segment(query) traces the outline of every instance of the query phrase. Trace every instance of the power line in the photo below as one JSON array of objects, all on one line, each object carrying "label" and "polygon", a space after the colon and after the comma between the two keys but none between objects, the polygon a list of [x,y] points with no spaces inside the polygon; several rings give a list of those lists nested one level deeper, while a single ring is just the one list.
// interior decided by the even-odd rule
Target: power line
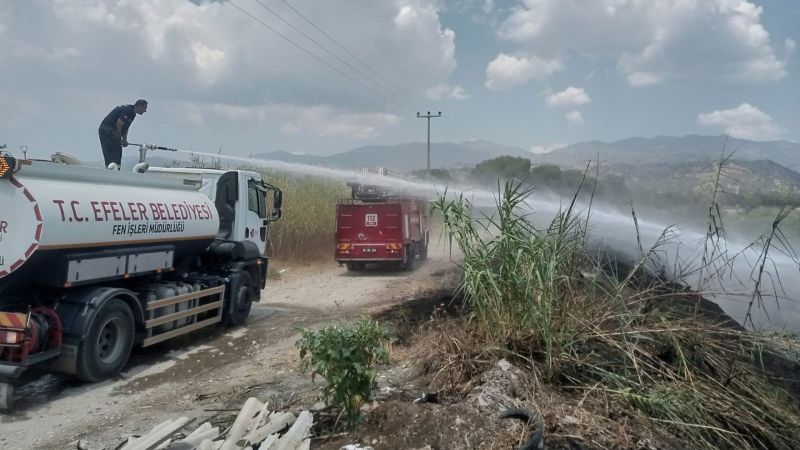
[{"label": "power line", "polygon": [[432,115],[429,110],[426,115],[422,115],[417,111],[417,118],[427,118],[427,178],[430,182],[430,122],[431,118],[438,118],[442,116],[441,111],[439,111],[437,115]]},{"label": "power line", "polygon": [[[408,102],[401,96],[397,96],[397,94],[388,89],[380,83],[371,78],[333,52],[283,17],[277,12],[259,0],[253,0],[264,9],[297,32],[325,52],[347,67],[351,70],[370,82],[382,89],[386,90],[395,100],[399,100],[403,102]],[[406,105],[413,109],[414,105],[410,103]]]},{"label": "power line", "polygon": [[[414,108],[421,109],[426,107],[416,99],[417,95],[410,92],[382,74],[345,46],[316,24],[303,13],[286,0],[279,0],[283,3],[326,38],[346,53],[356,61],[362,65],[400,93],[407,97],[409,102]],[[451,128],[449,124],[443,124],[445,128],[456,134],[462,134],[470,138],[469,133],[466,133],[458,124],[453,123],[456,129]],[[255,0],[260,4],[260,0]],[[301,32],[304,36],[306,34]]]},{"label": "power line", "polygon": [[301,12],[285,0],[280,0],[282,2],[329,40],[373,73],[393,87],[399,92],[407,96],[413,97],[415,95],[405,90],[389,79],[384,76],[363,60],[323,30]]},{"label": "power line", "polygon": [[290,38],[278,31],[251,13],[237,5],[231,0],[225,0],[230,4],[241,12],[257,22],[265,28],[272,32],[302,51],[325,65],[336,72],[354,82],[378,95],[390,102],[407,109],[409,108],[396,100],[383,94],[382,92],[376,90],[372,87],[346,73],[321,57],[297,43]]},{"label": "power line", "polygon": [[[423,109],[418,101],[414,100],[415,95],[401,88],[359,58],[315,24],[298,10],[284,0],[280,0],[284,3],[320,32],[351,56],[401,92],[408,96],[411,100],[398,99],[393,92],[389,96],[349,74],[279,31],[248,11],[238,5],[231,0],[225,0],[238,10],[265,28],[344,77],[401,108],[412,113],[417,109],[413,106]],[[391,91],[351,65],[282,17],[276,12],[258,0],[254,0],[257,4],[288,25],[318,47],[335,58],[362,77],[368,80],[372,83],[389,92]],[[455,129],[450,126],[456,123],[443,123],[443,128],[451,134],[453,138],[458,139],[457,135],[462,135],[469,138],[472,137],[461,129]]]}]

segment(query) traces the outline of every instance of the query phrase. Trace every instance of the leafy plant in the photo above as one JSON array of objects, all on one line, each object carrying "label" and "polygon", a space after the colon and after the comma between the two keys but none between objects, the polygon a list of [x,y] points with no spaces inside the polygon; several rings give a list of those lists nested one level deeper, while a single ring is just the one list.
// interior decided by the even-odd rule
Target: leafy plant
[{"label": "leafy plant", "polygon": [[317,331],[305,330],[298,344],[300,349],[301,369],[306,371],[310,368],[314,373],[324,377],[328,381],[323,391],[326,401],[340,409],[347,425],[351,427],[356,424],[360,416],[359,412],[361,404],[369,399],[376,374],[375,364],[388,362],[388,356],[385,347],[388,337],[388,330],[376,321],[363,318],[356,323],[348,327],[330,326]]}]

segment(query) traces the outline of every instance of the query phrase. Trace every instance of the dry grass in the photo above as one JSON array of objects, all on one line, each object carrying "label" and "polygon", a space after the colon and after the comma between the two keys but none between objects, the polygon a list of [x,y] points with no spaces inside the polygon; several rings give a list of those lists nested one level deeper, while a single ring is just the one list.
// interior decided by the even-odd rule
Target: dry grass
[{"label": "dry grass", "polygon": [[[442,334],[439,346],[443,365],[438,371],[463,370],[465,380],[473,376],[475,362],[492,352],[496,355],[513,354],[550,385],[603,393],[647,416],[652,423],[681,437],[691,448],[764,449],[792,449],[800,439],[800,410],[794,397],[775,381],[766,361],[775,360],[773,340],[713,321],[708,315],[692,313],[699,297],[646,274],[642,269],[668,239],[666,232],[652,250],[642,252],[642,259],[625,272],[609,273],[601,268],[608,266],[585,251],[585,224],[575,217],[570,206],[543,229],[537,229],[528,219],[524,200],[531,193],[509,183],[500,199],[496,216],[474,219],[470,204],[462,199],[447,201],[442,197],[436,207],[443,215],[447,232],[464,255],[464,281],[460,289],[469,308],[469,328],[460,333]],[[453,382],[461,382],[456,374],[450,375]]]},{"label": "dry grass", "polygon": [[282,190],[284,195],[283,217],[271,226],[269,234],[269,254],[276,258],[294,263],[304,263],[332,258],[334,253],[335,214],[336,204],[340,199],[349,198],[350,190],[342,183],[311,176],[299,177],[277,174],[265,173],[265,179]]},{"label": "dry grass", "polygon": [[498,358],[498,353],[486,348],[481,329],[473,324],[455,320],[437,322],[426,330],[421,330],[421,337],[415,340],[414,347],[415,358],[419,363],[421,374],[426,376],[431,387],[443,396],[461,397],[469,393],[479,382],[480,377]]}]

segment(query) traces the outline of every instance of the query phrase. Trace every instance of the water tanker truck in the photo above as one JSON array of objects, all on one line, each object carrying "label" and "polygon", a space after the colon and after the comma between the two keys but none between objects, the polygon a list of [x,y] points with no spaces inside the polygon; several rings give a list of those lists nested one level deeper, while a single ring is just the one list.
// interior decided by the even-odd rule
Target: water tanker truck
[{"label": "water tanker truck", "polygon": [[261,179],[258,173],[234,170],[151,168],[143,173],[112,171],[51,161],[19,160],[0,153],[0,408],[11,408],[14,382],[29,367],[60,372],[91,382],[113,377],[123,370],[133,346],[146,347],[214,324],[242,325],[265,285],[268,262],[265,252],[269,224],[281,216],[281,192]]}]

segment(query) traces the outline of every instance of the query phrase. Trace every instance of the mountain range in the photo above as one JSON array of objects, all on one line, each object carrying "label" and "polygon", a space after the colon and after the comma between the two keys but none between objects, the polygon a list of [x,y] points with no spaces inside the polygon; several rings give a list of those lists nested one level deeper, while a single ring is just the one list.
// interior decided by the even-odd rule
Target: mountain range
[{"label": "mountain range", "polygon": [[[423,141],[390,145],[374,145],[358,147],[347,152],[326,156],[303,154],[297,154],[281,151],[253,155],[254,158],[304,164],[321,165],[334,168],[353,169],[364,167],[385,167],[395,171],[407,171],[426,168],[427,146]],[[474,140],[462,143],[431,143],[431,168],[448,168],[472,166],[484,160],[506,155],[512,156],[531,157],[531,153],[521,149],[505,146],[487,141]]]},{"label": "mountain range", "polygon": [[588,160],[595,160],[599,157],[601,164],[605,163],[613,165],[622,164],[670,164],[694,161],[718,161],[723,152],[738,160],[752,161],[761,160],[769,160],[795,171],[800,171],[800,144],[787,141],[753,141],[720,136],[687,135],[682,137],[661,136],[653,138],[645,138],[637,137],[609,143],[599,141],[581,142],[533,158],[535,163],[549,163],[563,165],[582,165]]},{"label": "mountain range", "polygon": [[[653,138],[636,137],[608,143],[600,141],[579,142],[544,154],[535,154],[520,148],[506,146],[487,141],[475,140],[459,143],[431,143],[431,167],[444,169],[471,166],[487,159],[506,155],[532,159],[532,164],[554,164],[573,167],[580,167],[590,160],[600,159],[601,165],[679,163],[690,161],[713,161],[719,159],[724,149],[726,154],[734,153],[734,159],[750,161],[769,160],[800,173],[800,144],[787,141],[775,141],[761,142],[718,136],[687,135],[682,137],[661,136]],[[280,151],[257,154],[254,158],[349,169],[364,167],[385,167],[395,171],[407,171],[426,168],[426,145],[423,141],[391,145],[374,145],[359,147],[347,152],[326,156],[292,153]]]}]

